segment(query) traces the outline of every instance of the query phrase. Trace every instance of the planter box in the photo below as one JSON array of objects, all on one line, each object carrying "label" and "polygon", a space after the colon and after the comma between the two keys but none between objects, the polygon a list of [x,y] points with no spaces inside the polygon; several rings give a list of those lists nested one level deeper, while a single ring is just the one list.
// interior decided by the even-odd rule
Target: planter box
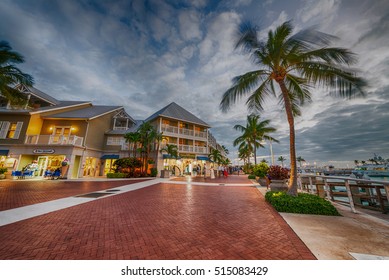
[{"label": "planter box", "polygon": [[279,192],[280,191],[287,191],[288,189],[287,180],[271,180],[270,187],[271,191]]},{"label": "planter box", "polygon": [[161,176],[159,177],[164,178],[169,178],[170,176],[170,170],[161,170]]}]

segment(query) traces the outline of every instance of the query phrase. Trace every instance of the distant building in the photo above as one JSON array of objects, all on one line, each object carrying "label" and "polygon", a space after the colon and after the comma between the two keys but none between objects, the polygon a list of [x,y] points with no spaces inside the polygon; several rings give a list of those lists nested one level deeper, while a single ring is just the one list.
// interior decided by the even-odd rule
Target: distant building
[{"label": "distant building", "polygon": [[[158,170],[169,168],[177,174],[192,173],[200,165],[202,172],[205,166],[213,165],[208,156],[212,149],[217,149],[225,156],[224,151],[209,131],[209,125],[185,109],[173,102],[155,113],[143,121],[135,120],[126,112],[122,106],[110,106],[94,105],[89,101],[65,101],[57,99],[32,87],[18,86],[19,90],[26,95],[26,105],[12,106],[0,97],[0,167],[4,166],[11,170],[21,170],[34,161],[36,168],[33,176],[40,177],[44,176],[46,171],[60,168],[62,163],[66,158],[70,163],[66,178],[94,177],[103,176],[112,171],[115,160],[132,155],[131,147],[125,140],[124,135],[129,132],[135,132],[143,122],[149,122],[163,135],[163,139],[159,146],[159,151],[154,150],[150,157],[154,159],[155,164]],[[177,146],[178,158],[172,158],[165,153],[159,152],[168,144]]]},{"label": "distant building", "polygon": [[121,148],[108,141],[118,131],[127,130],[136,125],[135,121],[125,112],[122,106],[97,106],[88,101],[66,101],[58,100],[32,87],[22,87],[18,89],[28,96],[26,105],[13,108],[3,102],[0,108],[0,164],[12,170],[20,170],[32,162],[37,162],[38,167],[33,176],[43,176],[46,170],[54,170],[60,167],[65,158],[70,161],[67,178],[76,178],[88,176],[93,177],[104,175],[111,170],[113,161],[120,156]]}]

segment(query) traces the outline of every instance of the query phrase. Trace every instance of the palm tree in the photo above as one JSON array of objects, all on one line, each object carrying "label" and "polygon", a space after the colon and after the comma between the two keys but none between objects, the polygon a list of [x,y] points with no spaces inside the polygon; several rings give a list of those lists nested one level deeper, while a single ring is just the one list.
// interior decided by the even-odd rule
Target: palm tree
[{"label": "palm tree", "polygon": [[208,155],[209,159],[210,159],[217,164],[220,164],[222,162],[223,158],[220,151],[217,149],[212,149],[210,154]]},{"label": "palm tree", "polygon": [[178,157],[178,147],[176,145],[172,144],[167,144],[167,145],[159,151],[163,152],[167,152],[166,153],[170,158],[174,158],[177,159]]},{"label": "palm tree", "polygon": [[[353,70],[344,67],[356,62],[355,55],[347,49],[331,47],[328,46],[335,37],[312,29],[303,30],[292,36],[293,27],[290,20],[278,26],[275,31],[270,30],[266,41],[260,41],[257,28],[248,23],[241,25],[236,47],[242,47],[244,51],[250,54],[255,64],[259,66],[258,70],[251,71],[234,78],[232,87],[225,92],[220,103],[221,110],[225,112],[242,97],[250,93],[246,103],[248,109],[256,111],[263,110],[264,101],[268,96],[276,97],[285,109],[289,126],[291,173],[288,189],[288,194],[297,195],[297,178],[294,118],[301,114],[300,106],[311,99],[311,89],[316,85],[325,86],[333,89],[340,97],[351,97],[358,93],[364,94],[363,88],[368,84],[361,78],[356,76]],[[281,92],[276,92],[275,83],[279,86]]]},{"label": "palm tree", "polygon": [[305,162],[305,158],[304,160],[300,155],[298,158],[297,156],[297,160],[296,158],[297,162],[299,162],[300,166],[301,169],[302,167],[302,162]]},{"label": "palm tree", "polygon": [[124,135],[125,141],[127,143],[129,143],[129,148],[131,152],[132,150],[133,157],[136,157],[137,155],[137,146],[140,140],[140,133],[138,132],[129,132]]},{"label": "palm tree", "polygon": [[281,157],[278,157],[278,161],[280,161],[282,165],[283,168],[284,166],[284,161],[286,161],[286,157],[285,159],[283,156],[279,156]]},{"label": "palm tree", "polygon": [[265,147],[261,143],[264,139],[273,141],[277,142],[279,141],[268,135],[268,133],[276,132],[276,129],[268,126],[271,120],[266,120],[259,122],[260,116],[254,114],[247,116],[247,122],[246,127],[238,124],[234,126],[234,129],[242,132],[242,135],[235,139],[234,146],[235,146],[243,142],[247,142],[248,145],[252,147],[254,158],[254,162],[256,166],[257,163],[256,150],[260,147]]},{"label": "palm tree", "polygon": [[140,125],[137,131],[140,135],[140,139],[139,141],[141,145],[141,148],[142,160],[144,168],[143,172],[147,173],[149,156],[153,146],[157,137],[157,132],[155,128],[148,122],[145,122],[141,125]]},{"label": "palm tree", "polygon": [[226,155],[230,154],[229,153],[229,152],[228,148],[223,145],[221,146]]},{"label": "palm tree", "polygon": [[251,155],[252,154],[251,149],[247,144],[248,143],[242,143],[242,145],[240,145],[238,151],[238,155],[239,159],[243,161],[244,163],[244,165],[249,163],[249,159]]},{"label": "palm tree", "polygon": [[14,86],[18,84],[22,84],[28,86],[33,86],[33,80],[32,76],[24,73],[14,65],[25,62],[23,56],[16,52],[12,51],[12,49],[8,42],[4,41],[0,41],[0,94],[13,104],[20,104],[25,102],[25,98]]}]

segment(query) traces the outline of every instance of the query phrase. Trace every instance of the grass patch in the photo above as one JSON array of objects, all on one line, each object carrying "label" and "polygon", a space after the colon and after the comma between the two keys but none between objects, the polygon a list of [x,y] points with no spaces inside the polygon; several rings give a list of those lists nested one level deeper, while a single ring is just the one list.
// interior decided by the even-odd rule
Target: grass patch
[{"label": "grass patch", "polygon": [[278,212],[280,212],[306,214],[324,215],[331,216],[340,216],[340,215],[336,208],[328,201],[315,195],[303,193],[299,193],[297,197],[295,197],[288,195],[284,192],[275,192],[271,191],[266,193],[265,198]]}]

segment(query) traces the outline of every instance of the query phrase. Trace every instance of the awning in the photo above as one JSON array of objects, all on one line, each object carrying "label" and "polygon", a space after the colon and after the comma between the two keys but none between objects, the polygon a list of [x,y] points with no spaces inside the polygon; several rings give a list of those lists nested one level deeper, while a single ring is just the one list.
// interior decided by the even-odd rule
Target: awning
[{"label": "awning", "polygon": [[208,157],[204,156],[197,156],[197,160],[199,160],[210,161]]},{"label": "awning", "polygon": [[8,156],[9,152],[9,150],[0,150],[0,155],[3,156]]},{"label": "awning", "polygon": [[104,155],[100,158],[103,159],[119,159],[119,155],[111,154],[109,155]]}]

